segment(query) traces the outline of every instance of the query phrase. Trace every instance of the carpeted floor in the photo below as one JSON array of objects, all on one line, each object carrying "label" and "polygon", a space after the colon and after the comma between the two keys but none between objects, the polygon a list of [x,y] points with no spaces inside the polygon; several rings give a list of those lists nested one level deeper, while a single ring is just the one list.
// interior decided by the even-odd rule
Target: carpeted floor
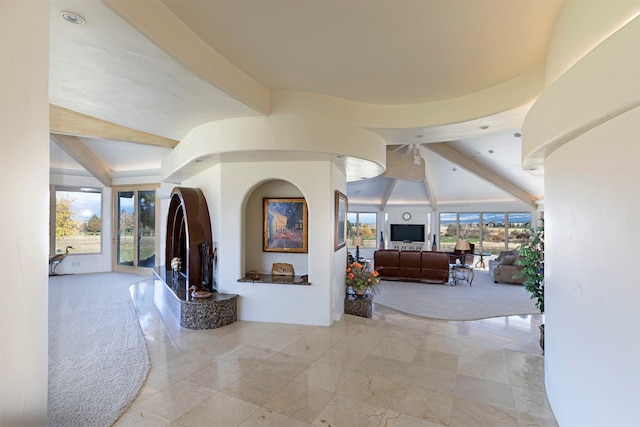
[{"label": "carpeted floor", "polygon": [[119,273],[98,273],[94,274],[55,276],[49,278],[49,370],[48,425],[70,427],[104,427],[112,425],[134,400],[147,377],[150,363],[145,341],[128,291],[129,285],[142,280],[151,280],[148,276]]},{"label": "carpeted floor", "polygon": [[387,281],[381,280],[379,288],[379,292],[374,298],[374,303],[382,305],[405,313],[429,318],[449,320],[474,320],[492,317],[527,314],[540,314],[523,285],[500,283],[494,284],[487,271],[477,270],[471,287],[466,283],[461,283],[456,286],[448,286],[439,284]]}]

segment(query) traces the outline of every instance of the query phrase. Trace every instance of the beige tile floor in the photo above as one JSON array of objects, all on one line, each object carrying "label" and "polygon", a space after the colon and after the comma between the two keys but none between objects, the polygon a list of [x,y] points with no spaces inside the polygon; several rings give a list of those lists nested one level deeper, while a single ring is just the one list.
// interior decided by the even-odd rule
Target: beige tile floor
[{"label": "beige tile floor", "polygon": [[174,318],[154,305],[152,282],[142,282],[132,293],[149,351],[152,366],[146,383],[130,408],[114,426],[134,426],[288,426],[349,427],[450,426],[455,427],[496,426],[557,426],[544,391],[544,359],[538,344],[538,328],[543,316],[513,316],[465,322],[433,320],[408,315],[380,306],[375,306],[373,320],[346,315],[331,327],[321,327],[239,321],[221,329],[197,331],[180,328]]}]

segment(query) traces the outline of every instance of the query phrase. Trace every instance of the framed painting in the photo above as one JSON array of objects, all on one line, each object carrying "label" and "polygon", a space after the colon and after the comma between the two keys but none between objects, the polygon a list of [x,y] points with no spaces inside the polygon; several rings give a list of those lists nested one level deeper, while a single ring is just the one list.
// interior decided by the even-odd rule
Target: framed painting
[{"label": "framed painting", "polygon": [[275,252],[308,253],[308,230],[307,207],[306,202],[304,198],[263,198],[263,252]]},{"label": "framed painting", "polygon": [[347,238],[347,220],[348,200],[346,195],[336,190],[335,193],[335,216],[334,220],[335,226],[335,236],[334,240],[335,244],[334,252],[345,246]]}]

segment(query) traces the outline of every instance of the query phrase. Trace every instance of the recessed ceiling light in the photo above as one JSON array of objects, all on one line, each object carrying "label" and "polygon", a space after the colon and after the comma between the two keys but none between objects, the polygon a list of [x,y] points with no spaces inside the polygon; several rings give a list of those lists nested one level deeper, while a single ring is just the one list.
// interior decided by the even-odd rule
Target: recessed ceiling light
[{"label": "recessed ceiling light", "polygon": [[417,134],[419,135],[415,135],[415,138],[419,139],[423,138],[423,135],[421,134]]},{"label": "recessed ceiling light", "polygon": [[455,172],[457,171],[457,168],[452,168],[452,171]]},{"label": "recessed ceiling light", "polygon": [[479,127],[481,128],[479,129],[483,129],[484,130],[489,128],[489,126],[487,125],[483,125]]},{"label": "recessed ceiling light", "polygon": [[72,12],[64,11],[62,13],[62,17],[67,21],[74,24],[82,24],[85,22],[84,18],[77,14]]},{"label": "recessed ceiling light", "polygon": [[521,133],[517,132],[515,134],[514,132],[514,137],[518,138],[522,136]]},{"label": "recessed ceiling light", "polygon": [[490,149],[489,148],[488,153],[493,154],[494,152],[494,150]]}]

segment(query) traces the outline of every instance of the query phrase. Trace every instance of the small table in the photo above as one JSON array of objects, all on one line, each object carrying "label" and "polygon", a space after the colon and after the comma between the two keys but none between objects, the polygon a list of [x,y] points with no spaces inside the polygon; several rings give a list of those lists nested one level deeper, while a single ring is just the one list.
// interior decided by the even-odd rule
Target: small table
[{"label": "small table", "polygon": [[474,252],[474,255],[479,256],[480,258],[475,264],[474,266],[477,267],[480,265],[480,268],[485,269],[486,267],[484,260],[484,256],[490,256],[491,254],[491,252]]},{"label": "small table", "polygon": [[461,281],[466,281],[471,287],[475,274],[472,265],[468,264],[450,264],[450,274],[451,286],[455,286]]}]

